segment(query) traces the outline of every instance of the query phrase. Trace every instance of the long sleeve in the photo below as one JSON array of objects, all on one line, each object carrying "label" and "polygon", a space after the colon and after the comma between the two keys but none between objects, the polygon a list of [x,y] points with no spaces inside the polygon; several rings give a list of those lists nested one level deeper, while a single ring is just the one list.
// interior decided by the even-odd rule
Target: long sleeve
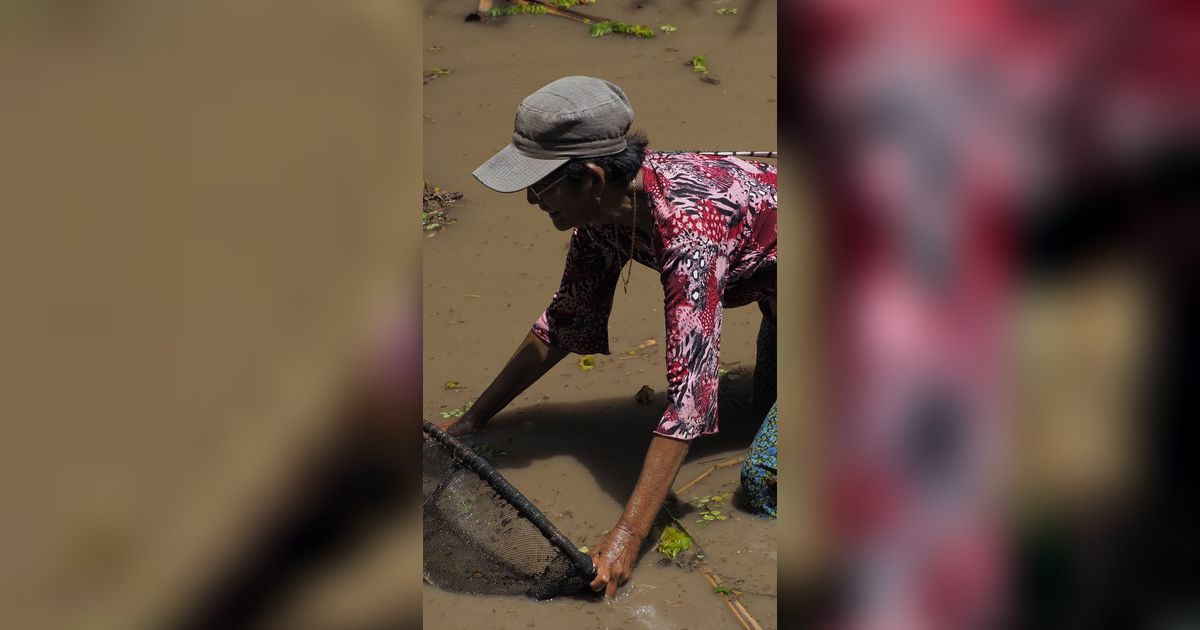
[{"label": "long sleeve", "polygon": [[719,373],[719,348],[723,311],[722,300],[728,269],[728,260],[716,242],[695,234],[682,234],[672,240],[664,252],[661,279],[664,292],[664,310],[666,329],[666,363],[668,383],[668,406],[655,432],[660,435],[682,439],[690,439],[717,431],[717,397]]},{"label": "long sleeve", "polygon": [[627,258],[604,244],[598,227],[576,228],[571,239],[560,286],[547,308],[532,327],[533,333],[551,346],[579,354],[609,354],[607,325],[612,306],[613,296],[623,263]]}]

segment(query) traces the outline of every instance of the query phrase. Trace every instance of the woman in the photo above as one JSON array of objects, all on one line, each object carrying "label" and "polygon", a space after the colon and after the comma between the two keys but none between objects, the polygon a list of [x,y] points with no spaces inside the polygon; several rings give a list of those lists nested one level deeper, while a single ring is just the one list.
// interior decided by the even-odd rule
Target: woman
[{"label": "woman", "polygon": [[[647,453],[638,482],[618,522],[591,552],[598,573],[591,587],[610,597],[630,575],[638,552],[680,468],[692,439],[717,431],[718,352],[723,308],[757,303],[764,314],[763,335],[774,346],[776,229],[776,170],[768,165],[712,156],[647,152],[645,135],[629,132],[634,114],[624,93],[615,84],[589,77],[567,77],[547,85],[525,99],[518,108],[512,142],[473,173],[481,183],[500,192],[526,191],[528,202],[541,208],[559,230],[573,230],[562,283],[551,303],[496,378],[464,416],[446,427],[457,436],[481,430],[488,420],[569,353],[608,354],[607,323],[617,283],[627,284],[633,260],[658,271],[663,285],[669,403]],[[749,507],[774,515],[774,412],[773,408],[743,469],[743,492]],[[774,384],[756,375],[756,391]]]}]

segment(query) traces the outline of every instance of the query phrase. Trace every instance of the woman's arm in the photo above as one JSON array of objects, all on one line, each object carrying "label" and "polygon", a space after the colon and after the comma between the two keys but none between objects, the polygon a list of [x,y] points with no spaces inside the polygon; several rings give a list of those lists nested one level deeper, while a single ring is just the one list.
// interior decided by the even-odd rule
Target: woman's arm
[{"label": "woman's arm", "polygon": [[605,596],[611,599],[619,585],[630,576],[640,548],[649,532],[686,456],[690,443],[687,441],[655,435],[650,444],[638,481],[619,521],[600,544],[590,553],[598,571],[591,585],[594,591],[605,590]]},{"label": "woman's arm", "polygon": [[446,424],[442,428],[453,435],[463,435],[481,430],[491,418],[566,356],[568,352],[549,345],[531,331],[518,347],[494,380],[460,419]]}]

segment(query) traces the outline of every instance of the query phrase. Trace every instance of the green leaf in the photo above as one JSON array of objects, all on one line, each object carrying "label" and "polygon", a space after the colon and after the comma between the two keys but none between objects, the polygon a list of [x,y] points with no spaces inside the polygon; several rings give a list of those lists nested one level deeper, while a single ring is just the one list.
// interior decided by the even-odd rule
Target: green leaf
[{"label": "green leaf", "polygon": [[470,409],[473,404],[473,401],[468,401],[463,407],[443,412],[440,413],[443,418],[458,417],[462,417],[466,411]]},{"label": "green leaf", "polygon": [[714,593],[724,594],[728,595],[732,594],[731,588],[721,585],[723,586],[716,586],[712,587]]},{"label": "green leaf", "polygon": [[523,5],[500,7],[494,7],[488,12],[491,17],[512,16],[523,14],[546,14],[547,10],[545,6],[539,5],[531,5]]},{"label": "green leaf", "polygon": [[642,25],[622,22],[613,20],[599,22],[591,27],[590,31],[591,37],[600,37],[616,33],[642,38],[654,38],[654,31]]},{"label": "green leaf", "polygon": [[674,25],[670,24],[665,24],[660,26],[660,31],[667,33],[674,32],[678,30]]},{"label": "green leaf", "polygon": [[666,557],[670,559],[676,558],[678,554],[691,548],[693,544],[691,537],[685,532],[673,526],[664,527],[657,544],[657,549]]},{"label": "green leaf", "polygon": [[586,372],[592,370],[595,366],[595,359],[594,355],[582,355],[579,361],[579,365],[581,370]]}]

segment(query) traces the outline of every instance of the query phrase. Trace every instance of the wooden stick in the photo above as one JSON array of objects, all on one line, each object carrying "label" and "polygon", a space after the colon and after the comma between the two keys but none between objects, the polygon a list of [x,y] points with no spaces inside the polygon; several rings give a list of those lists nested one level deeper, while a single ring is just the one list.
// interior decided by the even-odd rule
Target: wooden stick
[{"label": "wooden stick", "polygon": [[[764,630],[741,602],[737,596],[731,593],[715,590],[724,585],[724,580],[709,567],[705,561],[698,561],[699,567],[715,592],[721,595],[723,600],[745,630]],[[665,514],[667,520],[673,522],[676,527],[687,534],[692,540],[692,550],[696,553],[697,557],[705,555],[700,545],[677,518],[664,506],[661,511],[660,518]],[[732,465],[727,461],[725,465]],[[732,590],[726,586],[725,590]]]},{"label": "wooden stick", "polygon": [[752,630],[763,630],[763,628],[749,612],[739,600],[734,599],[734,604],[741,612],[749,623]]},{"label": "wooden stick", "polygon": [[722,596],[724,602],[737,619],[740,625],[746,630],[753,630],[753,626],[751,626],[735,606],[733,601],[727,593],[721,592],[716,590],[720,585],[711,572],[705,567],[703,571],[714,591]]},{"label": "wooden stick", "polygon": [[[541,6],[546,9],[546,14],[560,17],[588,25],[592,25],[597,23],[611,21],[606,18],[561,7],[539,0],[509,0],[512,4],[525,6],[534,5]],[[479,21],[484,22],[490,19],[490,12],[492,8],[492,0],[479,0],[479,5],[477,10],[467,16],[467,21]]]},{"label": "wooden stick", "polygon": [[465,21],[470,21],[487,22],[490,18],[490,12],[493,6],[492,0],[478,0],[477,10],[468,14],[465,17]]},{"label": "wooden stick", "polygon": [[676,495],[682,495],[695,485],[718,469],[728,467],[742,462],[745,456],[739,456],[721,462],[712,466],[693,480],[687,483],[676,491]]},{"label": "wooden stick", "polygon": [[735,607],[733,602],[728,593],[717,590],[724,585],[723,580],[707,567],[702,567],[702,571],[709,583],[714,593],[721,594],[725,602],[743,626],[749,630],[750,626],[744,619],[740,611]]},{"label": "wooden stick", "polygon": [[699,464],[705,464],[722,461],[726,460],[728,458],[720,457],[716,457],[708,459],[697,462]]},{"label": "wooden stick", "polygon": [[509,0],[515,4],[534,4],[543,6],[547,9],[547,13],[556,15],[584,23],[585,24],[592,24],[611,20],[598,16],[584,13],[567,8],[557,6],[541,0]]},{"label": "wooden stick", "polygon": [[723,596],[727,604],[747,630],[763,630],[761,626],[740,601],[736,595],[732,596],[728,593],[715,590],[724,587],[729,590],[734,590],[728,588],[721,577],[706,566],[702,566],[701,568],[715,592],[719,592]]},{"label": "wooden stick", "polygon": [[762,627],[750,613],[747,608],[743,605],[739,599],[735,598],[733,600],[735,606],[737,607],[748,622],[753,630],[763,630]]}]

